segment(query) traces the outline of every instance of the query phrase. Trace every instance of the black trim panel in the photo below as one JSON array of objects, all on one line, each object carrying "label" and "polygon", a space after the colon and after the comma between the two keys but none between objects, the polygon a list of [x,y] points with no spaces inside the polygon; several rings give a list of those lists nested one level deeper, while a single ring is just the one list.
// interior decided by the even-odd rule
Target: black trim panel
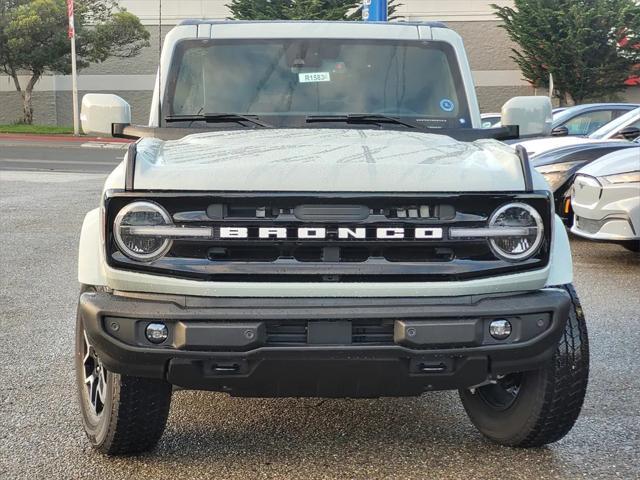
[{"label": "black trim panel", "polygon": [[[538,368],[551,358],[566,322],[571,301],[565,291],[553,289],[507,295],[430,298],[213,298],[152,294],[118,294],[87,292],[80,297],[80,313],[89,337],[101,359],[111,371],[134,376],[161,378],[186,388],[222,391],[241,396],[354,396],[417,395],[428,390],[467,388],[508,373]],[[523,329],[521,337],[510,343],[477,339],[482,345],[459,347],[468,341],[468,332],[454,328],[444,343],[433,347],[417,349],[399,345],[339,345],[265,346],[245,344],[246,351],[221,350],[214,342],[208,346],[199,341],[194,351],[142,342],[132,345],[118,339],[107,330],[114,323],[105,319],[119,319],[118,335],[124,334],[129,324],[138,324],[142,329],[150,321],[164,321],[179,326],[181,321],[205,327],[219,321],[230,326],[243,326],[259,335],[259,323],[272,319],[284,324],[301,319],[309,321],[321,320],[354,321],[358,319],[402,319],[409,322],[435,320],[456,325],[460,319],[518,317],[524,322],[532,314],[546,314],[547,322],[531,337]],[[174,341],[186,349],[178,328]],[[526,327],[536,329],[536,319]],[[140,334],[132,330],[131,335],[141,339]]]},{"label": "black trim panel", "polygon": [[528,153],[526,149],[521,145],[516,145],[516,151],[520,160],[523,172],[525,184],[525,191],[530,193],[534,191],[533,184],[531,166]]},{"label": "black trim panel", "polygon": [[[270,262],[228,261],[211,261],[207,259],[164,257],[155,261],[151,266],[143,266],[116,251],[112,258],[123,268],[133,270],[138,269],[147,273],[163,274],[169,272],[173,274],[180,272],[181,276],[214,281],[294,281],[308,281],[323,275],[323,281],[335,281],[347,277],[351,281],[431,281],[440,280],[445,277],[450,280],[462,280],[486,276],[488,270],[494,275],[513,273],[513,264],[500,260],[454,260],[446,262],[391,262],[376,257],[364,262],[307,262],[290,259],[281,259]],[[519,263],[518,270],[523,271],[541,267],[538,259],[532,258]]]},{"label": "black trim panel", "polygon": [[112,137],[119,138],[136,140],[142,138],[156,138],[164,140],[178,140],[188,135],[211,132],[211,129],[181,128],[160,128],[141,125],[133,125],[126,123],[112,123]]},{"label": "black trim panel", "polygon": [[[132,139],[149,138],[157,138],[163,140],[178,140],[188,135],[218,131],[248,129],[237,124],[215,124],[206,129],[198,128],[162,127],[163,128],[115,123],[112,126],[112,136],[116,138]],[[492,139],[503,141],[519,139],[519,126],[505,126],[496,128],[486,129],[456,128],[411,130],[417,132],[428,134],[445,135],[453,138],[461,142],[471,142],[483,139]],[[351,125],[321,124],[323,129],[343,130],[347,129],[364,130],[391,130],[406,131],[406,127],[386,123],[378,125],[356,124]],[[298,125],[284,125],[277,127],[283,129],[300,129],[321,128],[307,123]]]},{"label": "black trim panel", "polygon": [[134,190],[134,181],[136,164],[137,150],[137,143],[132,143],[128,146],[127,159],[125,170],[125,191],[130,192]]}]

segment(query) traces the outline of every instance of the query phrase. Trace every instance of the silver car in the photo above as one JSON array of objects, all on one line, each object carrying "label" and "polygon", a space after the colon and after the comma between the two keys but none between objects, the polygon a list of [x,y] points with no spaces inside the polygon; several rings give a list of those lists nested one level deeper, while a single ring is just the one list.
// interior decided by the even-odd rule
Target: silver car
[{"label": "silver car", "polygon": [[607,155],[587,165],[578,172],[575,180],[572,197],[572,203],[575,214],[575,220],[571,231],[575,234],[592,240],[618,243],[633,251],[640,251],[640,146],[618,151]]}]

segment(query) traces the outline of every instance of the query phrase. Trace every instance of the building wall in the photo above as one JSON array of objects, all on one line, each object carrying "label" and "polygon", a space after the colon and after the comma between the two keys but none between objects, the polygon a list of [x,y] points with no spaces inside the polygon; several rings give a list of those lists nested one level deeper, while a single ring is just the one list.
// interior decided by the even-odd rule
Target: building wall
[{"label": "building wall", "polygon": [[[402,0],[397,13],[405,20],[443,20],[463,37],[474,75],[482,112],[498,111],[505,101],[515,95],[530,95],[535,93],[522,78],[514,62],[510,59],[512,44],[494,16],[490,0]],[[111,58],[102,64],[93,65],[81,71],[78,82],[81,93],[91,92],[114,93],[120,95],[132,105],[133,119],[135,123],[146,123],[157,64],[160,35],[158,24],[158,0],[120,0],[120,4],[139,17],[149,30],[151,46],[143,50],[137,57],[126,59]],[[38,83],[34,97],[35,119],[37,123],[68,125],[72,124],[71,89],[71,77],[59,76],[47,76]],[[187,18],[227,18],[229,13],[225,6],[228,0],[162,0],[162,36],[177,23]],[[0,123],[9,123],[16,120],[21,115],[21,101],[9,78],[0,76]],[[640,100],[640,88],[629,89],[629,99]],[[513,1],[495,1],[501,5],[511,5]]]},{"label": "building wall", "polygon": [[[57,120],[58,114],[58,106],[56,102],[56,93],[52,91],[35,91],[32,98],[34,109],[34,123],[38,124],[53,125],[58,124]],[[22,116],[22,100],[19,94],[15,90],[0,91],[0,124],[7,124],[12,123]],[[0,83],[4,83],[4,79],[0,78]]]}]

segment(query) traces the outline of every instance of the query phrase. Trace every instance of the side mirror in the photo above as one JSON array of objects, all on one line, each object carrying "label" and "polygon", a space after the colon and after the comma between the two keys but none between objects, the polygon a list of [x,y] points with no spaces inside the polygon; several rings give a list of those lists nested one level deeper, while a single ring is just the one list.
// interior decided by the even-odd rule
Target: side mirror
[{"label": "side mirror", "polygon": [[640,128],[632,126],[628,126],[619,131],[617,136],[625,139],[630,141],[634,140],[639,137],[640,137]]},{"label": "side mirror", "polygon": [[506,102],[502,108],[502,126],[516,125],[519,126],[520,137],[548,136],[551,132],[552,118],[552,107],[551,102],[548,97],[536,96],[523,96],[519,97],[515,97]]},{"label": "side mirror", "polygon": [[118,96],[111,94],[85,94],[82,100],[81,112],[80,116],[82,127],[85,134],[104,136],[112,136],[112,123],[131,123],[131,109],[129,104],[124,100]]},{"label": "side mirror", "polygon": [[565,126],[560,126],[553,128],[551,132],[551,136],[558,137],[567,136],[569,135],[569,131],[567,127]]}]

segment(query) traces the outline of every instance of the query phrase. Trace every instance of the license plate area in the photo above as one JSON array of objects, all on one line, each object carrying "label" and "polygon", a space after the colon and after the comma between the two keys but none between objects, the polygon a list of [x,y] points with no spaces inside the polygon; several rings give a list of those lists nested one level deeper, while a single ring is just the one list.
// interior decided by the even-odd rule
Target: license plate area
[{"label": "license plate area", "polygon": [[352,342],[352,323],[349,321],[309,321],[307,328],[307,343],[317,345],[350,345]]}]

